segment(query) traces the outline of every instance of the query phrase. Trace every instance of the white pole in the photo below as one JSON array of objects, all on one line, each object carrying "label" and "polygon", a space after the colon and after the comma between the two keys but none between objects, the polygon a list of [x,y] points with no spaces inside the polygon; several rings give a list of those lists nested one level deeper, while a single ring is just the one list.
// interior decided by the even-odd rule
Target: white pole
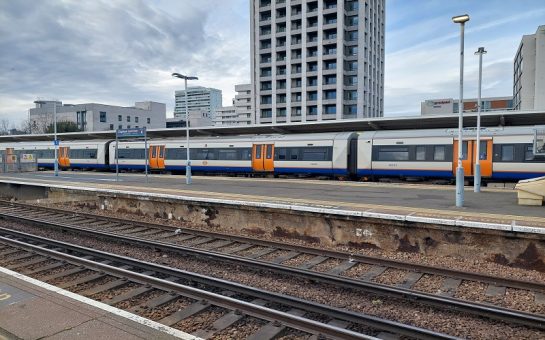
[{"label": "white pole", "polygon": [[481,99],[482,77],[482,57],[485,52],[484,47],[479,47],[478,51],[474,53],[479,55],[479,68],[478,87],[477,122],[477,140],[475,165],[474,186],[474,192],[480,192],[481,184],[480,154],[480,145],[481,137],[480,139],[481,127],[481,114],[482,106]]},{"label": "white pole", "polygon": [[116,182],[120,181],[119,180],[119,164],[118,159],[119,161],[118,140],[118,134],[116,129],[116,137],[115,144],[116,142],[115,151],[116,169]]},{"label": "white pole", "polygon": [[191,178],[191,167],[190,152],[189,125],[189,121],[188,100],[188,95],[187,78],[188,77],[184,78],[185,84],[185,96],[186,104],[185,102],[186,114],[186,142],[187,146],[186,148],[187,152],[186,169],[186,183],[187,185],[191,184],[192,179]]},{"label": "white pole", "polygon": [[145,162],[145,169],[146,183],[149,183],[148,174],[148,155],[149,149],[148,151],[147,134],[147,128],[144,128],[144,138],[145,146],[144,144]]},{"label": "white pole", "polygon": [[53,107],[54,127],[54,141],[55,139],[54,146],[55,153],[54,156],[54,175],[58,177],[58,153],[59,143],[57,139],[57,120],[56,103],[56,99],[53,103]]},{"label": "white pole", "polygon": [[464,57],[464,29],[465,23],[462,21],[461,26],[460,47],[460,79],[459,90],[460,88],[458,111],[459,109],[458,146],[458,161],[456,175],[456,207],[463,207],[464,201],[464,171],[462,162],[463,152],[463,92],[463,79]]}]

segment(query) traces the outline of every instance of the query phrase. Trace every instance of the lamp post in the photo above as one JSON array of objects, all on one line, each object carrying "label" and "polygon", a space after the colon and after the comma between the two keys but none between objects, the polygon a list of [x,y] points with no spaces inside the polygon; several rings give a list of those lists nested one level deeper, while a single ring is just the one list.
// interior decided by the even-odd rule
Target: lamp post
[{"label": "lamp post", "polygon": [[460,89],[458,111],[459,109],[458,144],[458,159],[456,175],[456,207],[462,207],[464,202],[464,171],[462,162],[463,152],[463,135],[462,131],[463,127],[463,78],[464,56],[464,34],[465,22],[469,21],[469,15],[465,14],[463,15],[452,17],[453,23],[459,23],[461,28],[460,35],[460,78],[459,91]]},{"label": "lamp post", "polygon": [[54,158],[55,156],[54,165],[54,176],[58,176],[58,155],[59,143],[57,137],[57,118],[56,101],[54,101],[53,106],[54,127],[54,147],[55,153]]},{"label": "lamp post", "polygon": [[480,118],[482,107],[481,97],[482,79],[482,62],[483,54],[486,54],[488,52],[483,47],[479,47],[475,54],[475,55],[479,55],[479,69],[478,86],[477,123],[477,134],[476,139],[477,139],[475,167],[474,182],[474,192],[480,192],[481,184],[480,154],[480,143],[481,121],[481,116]]},{"label": "lamp post", "polygon": [[186,101],[185,105],[186,111],[186,140],[187,146],[186,150],[187,155],[186,168],[186,184],[191,184],[191,167],[190,152],[189,129],[189,120],[188,101],[188,97],[187,80],[198,80],[198,77],[194,76],[187,76],[177,73],[172,73],[172,76],[176,78],[184,79],[185,87],[185,97]]},{"label": "lamp post", "polygon": [[[59,148],[57,137],[57,112],[56,105],[57,101],[53,99],[53,117],[54,123],[53,121],[54,135],[54,176],[58,176],[58,146]],[[37,100],[33,102],[41,105],[47,104],[47,101],[41,100]]]}]

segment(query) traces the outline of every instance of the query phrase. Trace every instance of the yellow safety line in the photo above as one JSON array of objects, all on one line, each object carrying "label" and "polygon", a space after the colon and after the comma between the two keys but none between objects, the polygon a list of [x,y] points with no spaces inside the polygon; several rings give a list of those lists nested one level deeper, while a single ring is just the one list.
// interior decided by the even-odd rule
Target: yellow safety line
[{"label": "yellow safety line", "polygon": [[91,189],[96,188],[121,190],[146,192],[155,193],[167,193],[191,195],[198,195],[202,197],[209,197],[225,199],[252,200],[257,200],[263,202],[270,202],[310,204],[325,206],[323,205],[341,208],[345,207],[356,208],[359,210],[372,210],[376,209],[385,210],[394,213],[406,212],[418,215],[422,213],[431,214],[435,216],[464,217],[470,217],[482,220],[483,218],[497,220],[515,220],[533,222],[543,222],[544,218],[538,217],[515,215],[506,215],[486,213],[479,213],[459,211],[454,211],[426,208],[372,204],[337,201],[330,201],[307,199],[302,199],[287,197],[278,197],[254,195],[229,193],[207,192],[194,190],[161,188],[160,189],[145,187],[131,186],[127,186],[112,184],[93,183],[92,186],[82,182],[65,182],[61,183],[51,180],[39,180],[39,182],[48,182],[54,184],[70,185],[78,187],[84,186]]}]

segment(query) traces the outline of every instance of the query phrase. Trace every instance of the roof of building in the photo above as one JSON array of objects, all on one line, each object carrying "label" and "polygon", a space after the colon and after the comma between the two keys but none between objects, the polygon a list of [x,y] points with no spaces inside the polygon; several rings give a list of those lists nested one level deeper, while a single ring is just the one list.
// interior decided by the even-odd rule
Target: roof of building
[{"label": "roof of building", "polygon": [[[454,114],[442,115],[389,117],[328,121],[321,121],[233,126],[212,126],[189,128],[190,136],[212,136],[254,134],[289,133],[308,133],[354,131],[400,130],[411,129],[458,128],[458,115]],[[495,111],[481,114],[481,123],[482,127],[506,126],[524,126],[545,125],[545,111]],[[80,139],[115,139],[115,131],[97,131],[93,132],[80,132],[59,134],[60,138],[73,140]],[[148,138],[185,137],[186,128],[176,128],[168,129],[148,129]],[[36,135],[20,135],[0,136],[0,142],[28,140],[53,140],[52,134],[38,134]],[[477,113],[464,113],[464,127],[476,127]]]}]

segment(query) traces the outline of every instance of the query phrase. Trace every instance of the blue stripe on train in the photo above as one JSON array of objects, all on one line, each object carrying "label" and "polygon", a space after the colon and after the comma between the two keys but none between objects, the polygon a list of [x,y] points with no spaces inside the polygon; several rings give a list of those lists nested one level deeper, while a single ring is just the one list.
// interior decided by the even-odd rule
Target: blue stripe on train
[{"label": "blue stripe on train", "polygon": [[383,176],[388,176],[417,177],[434,177],[449,178],[453,177],[452,171],[423,170],[406,170],[408,169],[400,170],[387,170],[383,169],[377,170],[368,170],[358,169],[357,174],[359,176],[370,176],[374,175]]},{"label": "blue stripe on train", "polygon": [[545,176],[545,173],[533,172],[493,172],[492,178],[495,179],[518,179],[516,180],[533,178]]}]

